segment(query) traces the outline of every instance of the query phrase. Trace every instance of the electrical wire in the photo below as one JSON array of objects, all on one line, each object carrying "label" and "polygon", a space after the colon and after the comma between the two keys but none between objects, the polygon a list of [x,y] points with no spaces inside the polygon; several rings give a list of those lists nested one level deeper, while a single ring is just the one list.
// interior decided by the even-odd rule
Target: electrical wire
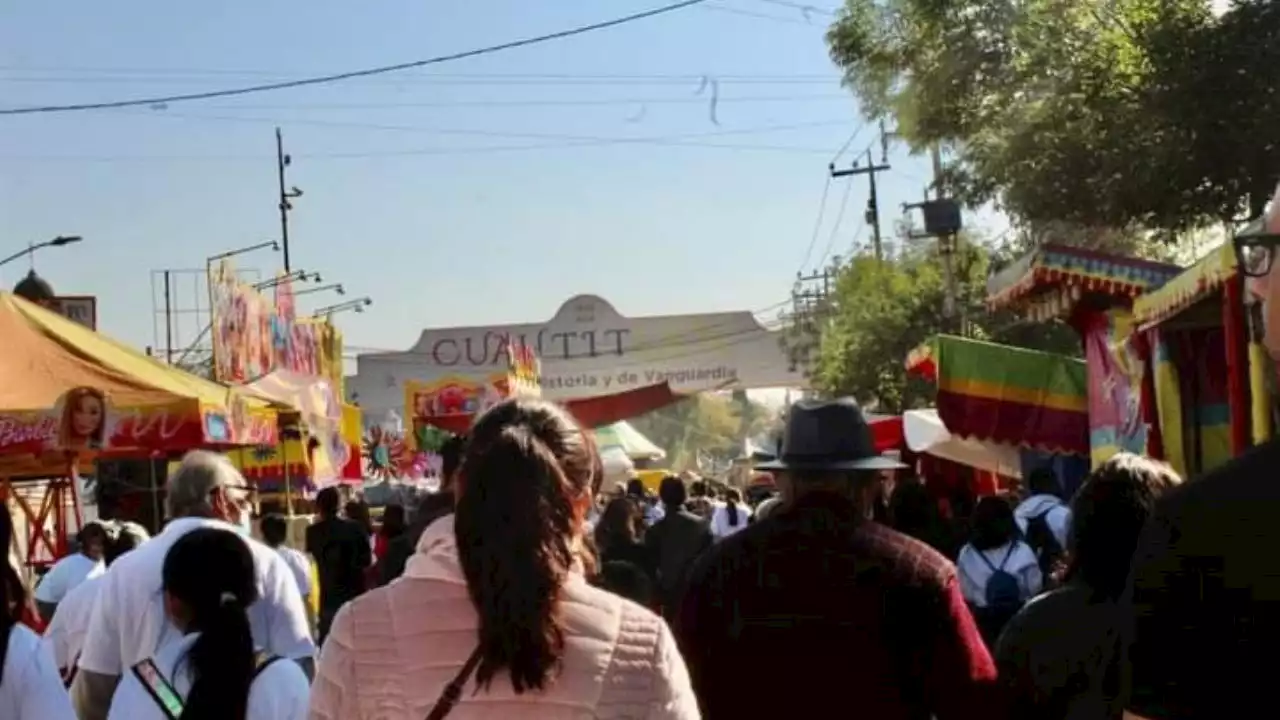
[{"label": "electrical wire", "polygon": [[811,257],[819,235],[825,215],[825,210],[832,178],[828,171],[825,176],[819,210],[811,236],[811,239],[799,268],[798,273],[802,273],[807,266]]},{"label": "electrical wire", "polygon": [[[704,105],[708,102],[702,97],[682,97],[543,99],[502,100],[464,100],[421,102],[319,103],[307,103],[272,105],[212,105],[204,107],[211,110],[234,111],[328,110],[332,111],[429,108],[434,109],[464,108],[549,107],[595,107],[645,105]],[[840,101],[849,101],[849,95],[841,93],[798,95],[723,97],[717,99],[722,104]]]},{"label": "electrical wire", "polygon": [[824,265],[831,254],[833,249],[846,212],[851,194],[853,183],[846,183],[837,215],[830,232],[828,242],[820,259],[817,264],[820,267]]},{"label": "electrical wire", "polygon": [[236,88],[149,98],[139,98],[104,102],[37,106],[0,109],[0,115],[18,115],[92,110],[144,106],[236,96],[332,83],[446,63],[549,42],[635,22],[701,4],[708,0],[682,0],[667,5],[609,20],[499,44],[403,63],[321,76]]}]

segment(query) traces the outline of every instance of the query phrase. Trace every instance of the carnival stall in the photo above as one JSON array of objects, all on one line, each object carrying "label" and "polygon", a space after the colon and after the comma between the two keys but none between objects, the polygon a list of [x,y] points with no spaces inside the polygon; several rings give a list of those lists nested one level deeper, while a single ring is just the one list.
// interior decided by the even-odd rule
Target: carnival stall
[{"label": "carnival stall", "polygon": [[979,471],[978,484],[990,492],[1000,485],[998,478],[1019,478],[1028,469],[1046,464],[1053,465],[1064,485],[1064,493],[1070,493],[1087,468],[1077,459],[1088,455],[1087,383],[1085,362],[1068,357],[948,335],[938,335],[911,352],[906,361],[907,371],[936,383],[936,410],[909,412],[903,421],[908,449]]},{"label": "carnival stall", "polygon": [[295,489],[304,495],[319,487],[340,482],[357,482],[361,479],[359,410],[342,404],[342,336],[326,319],[298,317],[290,274],[281,274],[271,282],[272,297],[241,281],[228,258],[210,269],[211,327],[214,375],[220,381],[291,409],[282,414],[279,442],[237,452],[232,458],[269,499],[280,491],[287,511],[292,513]]},{"label": "carnival stall", "polygon": [[1265,372],[1271,366],[1260,343],[1249,336],[1243,282],[1234,248],[1229,244],[1217,249],[1162,287],[1136,300],[1132,312],[1136,342],[1145,348],[1142,380],[1149,388],[1145,396],[1151,428],[1148,452],[1167,461],[1185,477],[1193,476],[1245,451],[1251,444],[1264,441],[1271,436],[1271,421]]},{"label": "carnival stall", "polygon": [[596,442],[602,453],[616,448],[632,462],[647,463],[663,460],[666,456],[666,452],[633,427],[629,422],[620,421],[605,426],[596,428],[593,432]]},{"label": "carnival stall", "polygon": [[1133,307],[1139,298],[1165,285],[1182,271],[1174,265],[1108,255],[1092,251],[1049,244],[1037,249],[988,280],[988,304],[991,309],[1017,309],[1031,321],[1064,320],[1079,333],[1085,353],[1088,383],[1089,455],[1096,466],[1121,449],[1146,454],[1160,445],[1153,404],[1143,400],[1150,392],[1143,369],[1151,353],[1140,334],[1134,332]]},{"label": "carnival stall", "polygon": [[[225,448],[274,442],[277,434],[274,410],[268,402],[247,392],[236,391],[156,362],[141,353],[51,311],[7,293],[0,293],[0,337],[6,338],[4,352],[0,354],[0,487],[19,507],[29,528],[28,562],[51,561],[65,553],[67,537],[77,531],[82,523],[81,500],[77,491],[79,474],[93,470],[93,460],[112,457],[164,455],[198,447]],[[34,507],[22,493],[11,492],[15,482],[50,478]]]}]

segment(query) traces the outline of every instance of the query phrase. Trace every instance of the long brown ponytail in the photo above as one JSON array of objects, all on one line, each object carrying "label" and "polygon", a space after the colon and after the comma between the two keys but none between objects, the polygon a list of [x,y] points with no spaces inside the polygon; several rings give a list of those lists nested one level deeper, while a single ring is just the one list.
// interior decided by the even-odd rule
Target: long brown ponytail
[{"label": "long brown ponytail", "polygon": [[486,689],[499,672],[508,670],[516,693],[545,689],[558,670],[564,649],[564,633],[557,614],[562,585],[577,559],[581,520],[575,507],[591,497],[597,463],[589,438],[561,408],[543,401],[511,400],[496,406],[476,421],[459,475],[460,494],[454,518],[459,555],[471,599],[480,616],[479,645],[482,657],[476,671],[477,685]]}]

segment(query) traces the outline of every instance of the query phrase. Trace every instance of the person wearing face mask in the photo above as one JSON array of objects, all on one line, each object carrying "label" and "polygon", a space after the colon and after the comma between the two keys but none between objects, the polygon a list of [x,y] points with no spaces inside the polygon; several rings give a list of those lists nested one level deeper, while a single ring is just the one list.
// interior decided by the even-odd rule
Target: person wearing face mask
[{"label": "person wearing face mask", "polygon": [[[1255,717],[1274,704],[1273,685],[1274,650],[1280,640],[1276,611],[1280,606],[1280,555],[1280,527],[1274,512],[1280,505],[1280,439],[1271,439],[1223,465],[1168,492],[1158,500],[1133,557],[1128,612],[1133,624],[1128,646],[1130,678],[1129,718]],[[1261,232],[1235,237],[1239,267],[1249,299],[1261,303],[1261,340],[1272,358],[1280,362],[1280,203],[1279,191],[1263,219]]]},{"label": "person wearing face mask", "polygon": [[196,450],[185,456],[166,485],[166,505],[170,519],[158,536],[117,561],[102,580],[71,690],[80,720],[101,720],[106,714],[121,676],[139,663],[154,656],[159,649],[184,636],[165,613],[162,570],[167,553],[181,537],[199,528],[220,528],[241,534],[252,553],[259,597],[247,610],[255,648],[271,655],[296,660],[309,675],[315,650],[308,623],[306,610],[293,575],[285,561],[274,550],[250,537],[251,507],[247,482],[224,455]]}]

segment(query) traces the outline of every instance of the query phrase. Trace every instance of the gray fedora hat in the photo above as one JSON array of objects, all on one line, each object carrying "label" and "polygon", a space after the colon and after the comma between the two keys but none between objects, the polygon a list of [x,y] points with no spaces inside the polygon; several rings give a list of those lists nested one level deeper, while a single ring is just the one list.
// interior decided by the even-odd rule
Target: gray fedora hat
[{"label": "gray fedora hat", "polygon": [[801,400],[790,408],[776,458],[756,465],[758,470],[890,470],[908,467],[895,459],[880,455],[876,450],[871,430],[859,405],[849,397],[835,400]]}]

